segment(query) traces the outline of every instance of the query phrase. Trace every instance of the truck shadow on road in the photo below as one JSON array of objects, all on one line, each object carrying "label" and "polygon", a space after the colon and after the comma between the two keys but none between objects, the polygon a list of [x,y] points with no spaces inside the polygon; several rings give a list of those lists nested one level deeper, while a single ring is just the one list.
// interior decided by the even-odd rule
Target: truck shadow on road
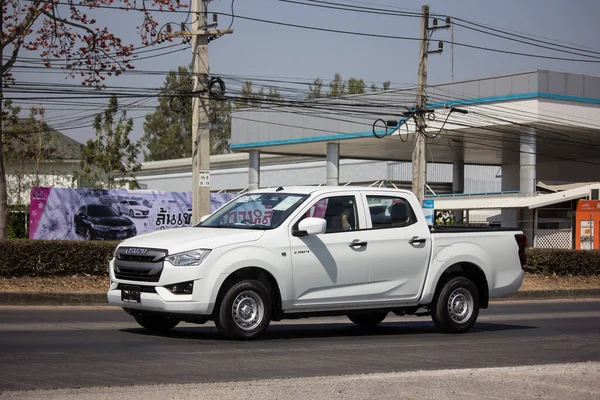
[{"label": "truck shadow on road", "polygon": [[[372,328],[361,327],[348,323],[317,323],[313,324],[301,323],[296,324],[287,322],[283,324],[273,323],[258,341],[271,340],[296,339],[313,339],[337,337],[366,337],[389,336],[404,336],[429,334],[427,337],[445,335],[439,332],[432,322],[408,322],[402,323],[396,322],[384,323]],[[175,339],[200,340],[228,340],[220,335],[214,326],[191,326],[187,325],[176,328],[165,334],[154,334],[140,328],[130,329],[125,329],[121,331],[135,334],[153,336],[160,336]],[[450,336],[462,336],[466,335],[473,336],[480,334],[492,332],[503,332],[539,329],[535,326],[509,324],[485,323],[476,323],[468,333],[460,335],[446,335]]]}]

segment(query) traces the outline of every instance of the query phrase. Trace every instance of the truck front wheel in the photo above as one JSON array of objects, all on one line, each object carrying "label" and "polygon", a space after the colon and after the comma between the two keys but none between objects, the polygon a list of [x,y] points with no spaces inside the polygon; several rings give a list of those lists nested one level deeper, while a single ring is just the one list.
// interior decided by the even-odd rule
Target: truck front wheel
[{"label": "truck front wheel", "polygon": [[268,327],[270,323],[272,312],[272,305],[270,292],[263,283],[257,280],[242,280],[234,283],[227,288],[216,310],[215,323],[220,333],[230,339],[239,339],[246,340],[255,339],[262,335]]},{"label": "truck front wheel", "polygon": [[167,332],[179,324],[180,320],[157,314],[141,313],[137,313],[133,315],[137,323],[141,326],[149,331],[156,333],[163,333]]},{"label": "truck front wheel", "polygon": [[436,295],[433,300],[431,307],[431,314],[434,323],[439,330],[445,333],[463,333],[468,331],[475,323],[479,312],[479,294],[477,289],[473,283],[468,279],[464,277],[456,277],[447,281]]}]

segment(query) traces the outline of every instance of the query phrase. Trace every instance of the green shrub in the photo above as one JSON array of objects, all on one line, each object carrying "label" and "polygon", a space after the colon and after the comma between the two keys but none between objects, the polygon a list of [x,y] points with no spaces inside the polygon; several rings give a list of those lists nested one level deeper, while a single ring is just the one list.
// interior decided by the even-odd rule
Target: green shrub
[{"label": "green shrub", "polygon": [[543,249],[529,248],[527,251],[528,258],[527,265],[527,271],[535,274],[558,275],[600,275],[600,251],[590,251],[554,249]]},{"label": "green shrub", "polygon": [[76,274],[107,275],[108,261],[113,255],[118,242],[82,241],[29,240],[25,239],[0,240],[0,276],[7,277],[32,276],[63,276]]},{"label": "green shrub", "polygon": [[[18,239],[0,241],[0,276],[7,277],[32,276],[63,276],[77,274],[85,274],[101,276],[107,275],[108,260],[112,257],[118,242],[86,241],[54,241]],[[588,251],[528,248],[527,252],[528,256],[527,271],[536,274],[579,275],[600,275],[600,251]]]}]

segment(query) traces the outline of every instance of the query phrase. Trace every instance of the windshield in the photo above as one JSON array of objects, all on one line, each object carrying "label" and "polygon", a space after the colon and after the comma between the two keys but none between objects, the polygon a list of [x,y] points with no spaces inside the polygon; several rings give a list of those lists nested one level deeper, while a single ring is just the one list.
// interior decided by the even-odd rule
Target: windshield
[{"label": "windshield", "polygon": [[196,226],[207,227],[254,229],[273,229],[278,227],[295,210],[307,199],[308,195],[273,193],[262,193],[258,194],[247,194],[239,197],[217,211],[209,218]]},{"label": "windshield", "polygon": [[113,208],[109,206],[89,205],[88,208],[88,216],[93,217],[114,217],[119,216],[118,212]]},{"label": "windshield", "polygon": [[129,204],[133,206],[139,206],[140,204],[139,202],[135,201],[130,201]]}]

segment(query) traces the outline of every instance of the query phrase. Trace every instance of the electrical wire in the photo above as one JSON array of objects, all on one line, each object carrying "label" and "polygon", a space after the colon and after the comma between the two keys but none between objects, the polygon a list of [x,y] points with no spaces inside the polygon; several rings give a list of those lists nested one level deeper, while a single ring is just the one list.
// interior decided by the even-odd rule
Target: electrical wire
[{"label": "electrical wire", "polygon": [[235,0],[231,0],[231,21],[229,27],[226,29],[231,29],[231,28],[233,25],[235,18],[234,8],[234,4]]}]

